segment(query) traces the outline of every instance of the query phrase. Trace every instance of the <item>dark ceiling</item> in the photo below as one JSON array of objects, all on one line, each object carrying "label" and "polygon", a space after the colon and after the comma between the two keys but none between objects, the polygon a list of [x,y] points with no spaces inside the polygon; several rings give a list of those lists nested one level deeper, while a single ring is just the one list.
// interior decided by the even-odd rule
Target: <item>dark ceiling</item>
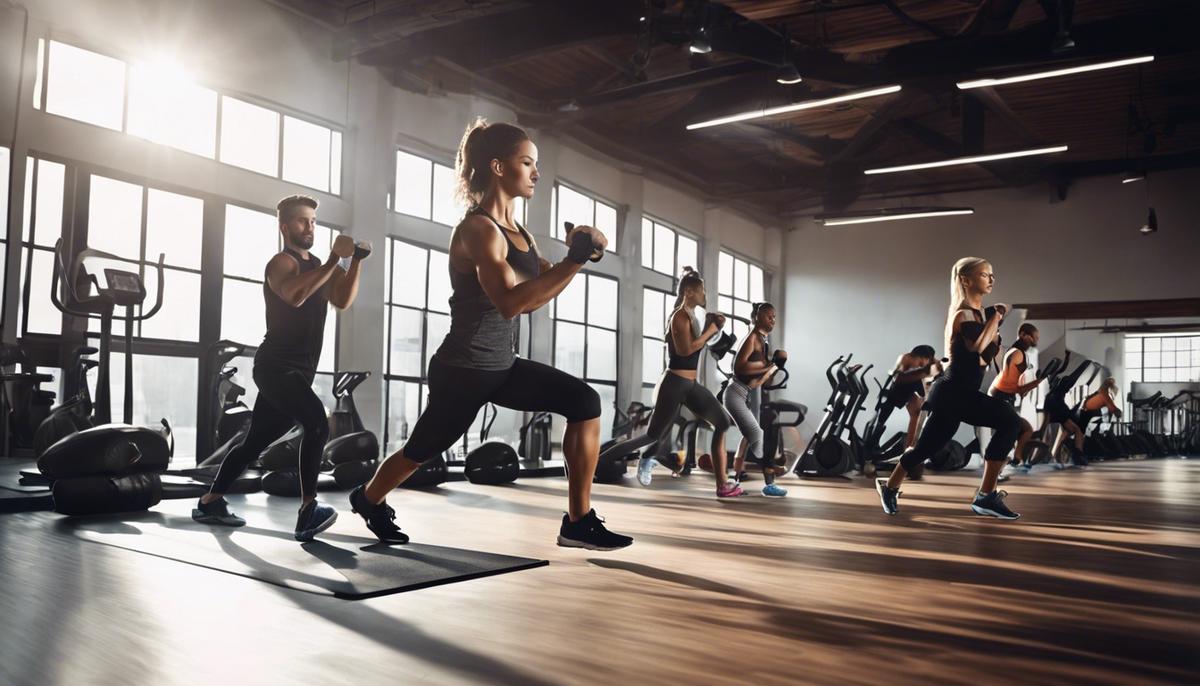
[{"label": "dark ceiling", "polygon": [[[722,3],[682,0],[270,0],[321,23],[334,34],[334,59],[355,59],[378,68],[397,87],[424,93],[463,92],[507,101],[524,124],[574,137],[600,150],[694,185],[714,198],[776,224],[796,213],[840,209],[860,199],[886,206],[887,199],[948,191],[1043,184],[1058,194],[1069,193],[1070,180],[1091,175],[1200,165],[1200,1],[1182,0],[736,0]],[[687,123],[748,110],[819,98],[886,84],[902,84],[900,93],[690,132]],[[961,91],[954,84],[965,77],[1004,76],[1143,54],[1155,54],[1153,63],[1000,87]],[[1048,145],[1067,144],[1071,150],[1059,155],[868,177],[863,169]],[[783,62],[792,61],[805,81],[783,86],[774,80]],[[701,26],[713,50],[705,55],[690,54],[689,44]]]}]

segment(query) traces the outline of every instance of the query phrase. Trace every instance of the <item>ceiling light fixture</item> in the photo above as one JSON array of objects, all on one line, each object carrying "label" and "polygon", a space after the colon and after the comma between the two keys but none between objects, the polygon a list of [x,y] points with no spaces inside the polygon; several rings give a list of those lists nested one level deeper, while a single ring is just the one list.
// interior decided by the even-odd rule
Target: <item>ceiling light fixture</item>
[{"label": "ceiling light fixture", "polygon": [[964,90],[968,89],[998,86],[1056,77],[1101,70],[1154,61],[1154,56],[1148,55],[1131,58],[1091,64],[1014,76],[998,78],[987,78],[958,82],[957,87]]},{"label": "ceiling light fixture", "polygon": [[969,215],[974,213],[973,208],[961,207],[904,207],[900,208],[884,208],[870,211],[815,215],[814,220],[826,227],[921,218],[963,215]]},{"label": "ceiling light fixture", "polygon": [[1127,184],[1146,180],[1145,179],[1145,173],[1131,173],[1122,179],[1121,184]]},{"label": "ceiling light fixture", "polygon": [[891,85],[884,87],[826,98],[801,102],[777,107],[755,110],[686,125],[687,130],[692,130],[753,119],[761,118],[861,99],[899,92],[901,85]]},{"label": "ceiling light fixture", "polygon": [[1002,153],[962,157],[939,161],[865,170],[864,174],[870,175],[900,172],[967,164],[972,164],[1014,158],[1050,154],[1063,152],[1069,150],[1067,145],[1024,150]]},{"label": "ceiling light fixture", "polygon": [[784,85],[793,85],[799,83],[803,80],[800,74],[793,63],[789,62],[779,68],[776,79],[777,83]]},{"label": "ceiling light fixture", "polygon": [[1158,223],[1155,209],[1151,206],[1148,211],[1147,221],[1139,230],[1142,235],[1149,235],[1158,231]]},{"label": "ceiling light fixture", "polygon": [[693,54],[707,54],[712,51],[712,47],[707,38],[707,31],[702,28],[697,30],[689,45],[689,51]]}]

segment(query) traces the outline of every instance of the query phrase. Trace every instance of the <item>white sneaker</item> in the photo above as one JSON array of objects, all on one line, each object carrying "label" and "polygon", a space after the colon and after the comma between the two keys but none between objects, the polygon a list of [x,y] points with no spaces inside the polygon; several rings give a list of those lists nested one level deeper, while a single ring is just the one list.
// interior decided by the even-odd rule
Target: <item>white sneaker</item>
[{"label": "white sneaker", "polygon": [[644,456],[639,459],[637,471],[637,479],[640,484],[645,487],[650,485],[652,480],[652,470],[658,461],[652,456]]}]

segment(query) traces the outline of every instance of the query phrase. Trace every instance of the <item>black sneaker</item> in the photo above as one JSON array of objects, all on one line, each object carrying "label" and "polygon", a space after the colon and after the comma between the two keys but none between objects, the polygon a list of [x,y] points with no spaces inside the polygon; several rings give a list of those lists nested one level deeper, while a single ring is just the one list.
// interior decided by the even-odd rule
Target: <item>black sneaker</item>
[{"label": "black sneaker", "polygon": [[558,545],[564,547],[573,547],[605,551],[628,547],[634,541],[631,537],[610,532],[604,527],[602,519],[598,517],[593,509],[577,522],[571,522],[565,513],[557,540]]},{"label": "black sneaker", "polygon": [[297,541],[307,542],[312,540],[319,533],[329,528],[337,520],[337,511],[330,506],[325,505],[313,500],[301,509],[298,515],[294,536]]},{"label": "black sneaker", "polygon": [[971,507],[976,514],[995,517],[1011,521],[1017,519],[1021,516],[1009,509],[1005,502],[1007,492],[1003,490],[995,490],[988,494],[977,493]]},{"label": "black sneaker", "polygon": [[381,542],[403,544],[409,542],[409,537],[401,531],[395,523],[395,510],[385,503],[373,504],[365,497],[365,487],[360,485],[351,491],[349,498],[351,506],[353,512],[362,516],[368,528],[378,537]]},{"label": "black sneaker", "polygon": [[198,502],[196,507],[192,511],[193,520],[200,523],[215,524],[232,527],[240,527],[245,525],[246,521],[230,511],[226,500],[222,497],[209,503]]},{"label": "black sneaker", "polygon": [[881,478],[877,478],[875,483],[881,502],[885,514],[894,515],[898,513],[898,497],[900,493],[899,489],[895,489],[887,487],[887,479]]}]

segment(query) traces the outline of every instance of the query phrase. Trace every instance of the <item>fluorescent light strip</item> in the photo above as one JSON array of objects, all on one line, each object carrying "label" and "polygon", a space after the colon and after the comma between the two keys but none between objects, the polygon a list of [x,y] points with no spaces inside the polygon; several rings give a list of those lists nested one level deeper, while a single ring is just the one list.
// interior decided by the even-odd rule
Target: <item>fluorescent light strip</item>
[{"label": "fluorescent light strip", "polygon": [[910,219],[958,215],[969,215],[975,212],[971,209],[961,209],[959,210],[949,210],[873,216],[837,218],[824,219],[820,220],[824,226],[835,226]]},{"label": "fluorescent light strip", "polygon": [[961,82],[956,83],[959,89],[968,89],[997,86],[1081,73],[1150,62],[1154,60],[1153,55],[1125,59],[1079,66],[1002,78],[987,78]]},{"label": "fluorescent light strip", "polygon": [[985,155],[972,156],[956,158],[934,162],[922,163],[892,167],[869,169],[863,172],[868,175],[891,173],[965,164],[970,164],[1021,157],[1058,153],[1068,150],[1068,145],[1059,146]]},{"label": "fluorescent light strip", "polygon": [[687,125],[687,130],[691,130],[771,116],[820,107],[838,103],[895,93],[901,90],[901,85],[892,85],[818,100],[805,101],[782,106],[751,111]]},{"label": "fluorescent light strip", "polygon": [[1145,179],[1145,175],[1137,175],[1124,178],[1121,183],[1125,184],[1142,181]]}]

